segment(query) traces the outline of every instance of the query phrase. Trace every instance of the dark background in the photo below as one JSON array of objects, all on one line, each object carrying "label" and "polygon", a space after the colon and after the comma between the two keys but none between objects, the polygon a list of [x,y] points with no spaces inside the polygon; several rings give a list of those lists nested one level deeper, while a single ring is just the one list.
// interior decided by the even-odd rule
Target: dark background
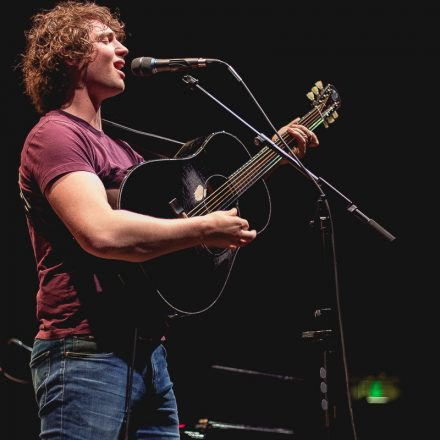
[{"label": "dark background", "polygon": [[[345,202],[327,190],[333,217],[339,280],[341,310],[350,383],[353,387],[361,378],[381,376],[398,385],[400,398],[386,405],[368,405],[364,399],[352,400],[358,438],[365,440],[387,438],[403,433],[424,434],[431,420],[425,400],[431,395],[436,314],[435,301],[438,290],[435,276],[437,224],[436,217],[436,179],[438,59],[438,8],[366,6],[362,7],[285,7],[272,2],[253,7],[180,5],[143,6],[143,2],[99,2],[112,7],[117,6],[127,26],[128,61],[125,93],[103,104],[103,117],[133,127],[184,141],[222,129],[234,134],[253,149],[253,133],[199,92],[190,92],[182,83],[180,74],[165,74],[143,79],[131,76],[128,66],[134,56],[222,58],[236,69],[278,128],[311,108],[305,95],[317,80],[333,84],[341,95],[340,118],[328,129],[318,127],[319,148],[310,150],[303,163],[316,174],[324,177],[369,216],[398,238],[392,243],[347,212]],[[335,304],[334,286],[322,284],[320,233],[307,225],[315,213],[317,193],[311,184],[288,165],[269,178],[273,209],[270,226],[254,243],[240,251],[230,279],[219,303],[207,313],[175,323],[166,342],[183,424],[191,425],[201,417],[222,422],[303,430],[320,423],[320,396],[307,381],[318,375],[320,347],[305,344],[300,333],[317,324],[312,316],[317,304]],[[27,353],[6,343],[12,336],[31,346],[37,326],[34,315],[36,284],[33,258],[17,190],[17,170],[21,147],[26,135],[38,118],[22,91],[20,72],[13,70],[24,47],[24,30],[29,27],[29,17],[41,8],[50,8],[56,2],[44,1],[37,4],[17,3],[7,17],[6,52],[3,62],[3,146],[6,156],[4,227],[6,242],[2,267],[3,297],[1,308],[2,368],[27,380]],[[5,420],[1,427],[12,438],[37,438],[38,424],[31,385],[21,385],[1,377],[1,397]],[[200,84],[262,132],[271,135],[271,130],[245,91],[226,69],[218,67],[193,72]],[[212,364],[295,377],[294,383],[266,377],[212,369]],[[176,149],[172,144],[151,142],[146,145],[169,155]],[[240,438],[240,432],[226,432],[224,438]]]}]

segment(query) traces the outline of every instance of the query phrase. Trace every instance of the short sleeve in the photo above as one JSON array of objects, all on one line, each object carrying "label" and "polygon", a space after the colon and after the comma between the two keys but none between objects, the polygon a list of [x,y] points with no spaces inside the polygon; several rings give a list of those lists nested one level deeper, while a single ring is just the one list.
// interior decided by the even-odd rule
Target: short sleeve
[{"label": "short sleeve", "polygon": [[77,171],[84,171],[91,172],[96,174],[96,158],[87,138],[78,130],[73,126],[62,121],[56,121],[52,120],[40,127],[29,141],[26,153],[26,160],[35,180],[43,194],[51,183],[57,178],[67,173]]}]

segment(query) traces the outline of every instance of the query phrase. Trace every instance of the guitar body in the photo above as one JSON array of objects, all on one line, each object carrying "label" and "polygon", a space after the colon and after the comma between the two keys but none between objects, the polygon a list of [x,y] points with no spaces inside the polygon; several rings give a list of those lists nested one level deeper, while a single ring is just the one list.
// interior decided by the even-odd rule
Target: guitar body
[{"label": "guitar body", "polygon": [[[119,192],[117,208],[161,218],[191,217],[237,206],[240,216],[248,220],[251,228],[261,232],[269,222],[271,210],[269,193],[262,177],[283,159],[267,146],[263,146],[257,154],[251,156],[241,141],[223,130],[191,141],[184,145],[174,158],[148,161],[133,167],[123,181]],[[224,289],[236,257],[238,250],[220,249],[208,249],[204,245],[159,257],[143,263],[122,263],[118,274],[122,282],[137,293],[148,295],[154,303],[154,310],[159,305],[165,306],[165,313],[173,315],[189,315],[204,312],[216,303]],[[331,83],[324,87],[319,80],[308,95],[314,108],[298,121],[312,131],[322,124],[327,128],[338,116],[336,110],[340,105],[339,95]],[[295,139],[285,132],[282,136],[284,141],[276,141],[278,148],[295,145]]]},{"label": "guitar body", "polygon": [[[154,160],[142,163],[129,170],[120,188],[118,203],[118,208],[161,218],[172,218],[201,215],[220,209],[225,210],[236,205],[240,216],[248,220],[251,228],[261,232],[268,224],[270,217],[270,199],[267,187],[262,180],[255,183],[250,190],[229,200],[223,196],[225,191],[230,194],[234,191],[228,184],[228,177],[250,160],[251,156],[241,141],[227,132],[217,132],[186,143],[174,158]],[[200,246],[165,255],[142,263],[129,263],[135,267],[138,290],[148,290],[153,290],[170,314],[195,314],[203,312],[216,303],[224,289],[238,251],[226,249],[210,249]],[[215,192],[215,206],[208,197]],[[218,201],[223,198],[225,202],[218,207]],[[133,267],[130,267],[129,276],[133,277]]]}]

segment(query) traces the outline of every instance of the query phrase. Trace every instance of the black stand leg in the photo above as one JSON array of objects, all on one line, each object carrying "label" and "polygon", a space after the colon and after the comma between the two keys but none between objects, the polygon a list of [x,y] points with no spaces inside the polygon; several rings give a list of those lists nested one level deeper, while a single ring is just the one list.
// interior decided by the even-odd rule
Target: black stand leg
[{"label": "black stand leg", "polygon": [[[335,438],[333,435],[335,422],[336,410],[336,406],[333,399],[335,391],[334,384],[329,381],[330,377],[333,373],[331,365],[333,360],[332,357],[334,354],[332,345],[333,343],[333,331],[327,327],[322,329],[305,331],[301,334],[303,339],[312,342],[318,346],[318,368],[313,370],[319,372],[319,376],[318,380],[311,378],[313,384],[319,384],[319,395],[320,400],[319,405],[323,415],[319,418],[321,421],[321,425],[318,430],[323,439],[329,440]],[[331,308],[317,309],[314,313],[315,318],[328,317],[331,313]],[[323,326],[324,322],[320,325]]]},{"label": "black stand leg", "polygon": [[336,261],[333,231],[329,206],[323,193],[318,198],[315,217],[310,224],[319,229],[322,252],[322,257],[320,275],[321,281],[319,285],[320,295],[318,299],[319,304],[313,315],[317,320],[316,329],[303,332],[302,338],[317,343],[319,350],[319,383],[320,407],[323,412],[322,421],[322,438],[328,440],[336,440],[340,438],[357,440],[351,409],[351,400],[349,394],[348,374],[346,365],[339,299],[337,266]]}]

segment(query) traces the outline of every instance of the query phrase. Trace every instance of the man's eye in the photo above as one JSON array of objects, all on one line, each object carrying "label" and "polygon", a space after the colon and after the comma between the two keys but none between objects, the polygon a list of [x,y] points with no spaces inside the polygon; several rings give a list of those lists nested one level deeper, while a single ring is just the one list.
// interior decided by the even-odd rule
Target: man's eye
[{"label": "man's eye", "polygon": [[110,43],[113,39],[113,36],[111,35],[105,35],[107,36],[103,36],[99,38],[99,41],[108,44],[106,43]]}]

